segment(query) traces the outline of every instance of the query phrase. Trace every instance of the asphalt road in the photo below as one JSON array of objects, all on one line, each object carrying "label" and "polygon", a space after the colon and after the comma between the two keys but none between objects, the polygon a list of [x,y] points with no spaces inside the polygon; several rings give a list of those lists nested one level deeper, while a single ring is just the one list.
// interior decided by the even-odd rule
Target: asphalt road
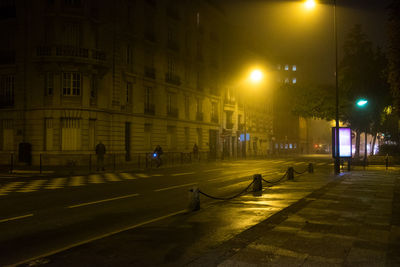
[{"label": "asphalt road", "polygon": [[[88,176],[54,177],[48,178],[40,177],[22,178],[3,181],[0,190],[0,265],[13,264],[75,246],[79,244],[151,222],[158,221],[185,212],[189,202],[189,189],[196,186],[208,194],[220,197],[231,196],[241,191],[251,183],[253,174],[261,173],[265,179],[273,180],[282,176],[290,165],[303,172],[309,162],[314,162],[318,166],[328,168],[329,160],[314,158],[312,159],[287,159],[257,160],[203,164],[177,167],[172,169],[160,169],[135,173],[102,173]],[[205,203],[212,199],[205,199]]]}]

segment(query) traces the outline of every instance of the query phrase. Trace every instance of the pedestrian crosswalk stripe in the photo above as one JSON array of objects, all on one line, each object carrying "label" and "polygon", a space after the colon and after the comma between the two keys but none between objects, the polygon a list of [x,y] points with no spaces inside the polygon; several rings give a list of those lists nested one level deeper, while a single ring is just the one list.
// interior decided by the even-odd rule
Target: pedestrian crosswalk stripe
[{"label": "pedestrian crosswalk stripe", "polygon": [[41,187],[47,180],[34,180],[30,182],[25,186],[19,190],[15,191],[18,192],[22,192],[20,193],[27,192],[31,192],[35,191]]},{"label": "pedestrian crosswalk stripe", "polygon": [[45,189],[56,189],[63,188],[66,182],[67,178],[55,178],[51,180],[45,187]]},{"label": "pedestrian crosswalk stripe", "polygon": [[6,195],[11,191],[25,183],[26,182],[12,182],[8,184],[7,184],[0,188],[0,196],[2,195]]},{"label": "pedestrian crosswalk stripe", "polygon": [[84,185],[83,180],[83,176],[74,176],[72,177],[71,178],[71,179],[69,183],[69,186],[80,186]]},{"label": "pedestrian crosswalk stripe", "polygon": [[117,174],[111,173],[105,173],[104,176],[105,177],[107,181],[116,182],[116,181],[120,181],[122,180],[115,175]]},{"label": "pedestrian crosswalk stripe", "polygon": [[129,173],[120,173],[120,176],[125,179],[130,180],[135,179],[135,177],[134,177]]},{"label": "pedestrian crosswalk stripe", "polygon": [[138,174],[134,174],[137,176],[141,178],[147,178],[151,176],[145,174],[139,173]]},{"label": "pedestrian crosswalk stripe", "polygon": [[87,182],[95,184],[101,183],[104,183],[104,181],[101,176],[97,174],[92,174],[94,175],[89,175],[88,179],[89,181]]}]

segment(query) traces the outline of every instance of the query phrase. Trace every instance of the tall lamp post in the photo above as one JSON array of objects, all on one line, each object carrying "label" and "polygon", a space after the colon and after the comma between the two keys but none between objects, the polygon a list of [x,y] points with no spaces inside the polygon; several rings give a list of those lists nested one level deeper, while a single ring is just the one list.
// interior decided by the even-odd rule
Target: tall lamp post
[{"label": "tall lamp post", "polygon": [[[333,18],[334,34],[335,56],[335,131],[334,164],[334,170],[335,174],[340,174],[340,168],[339,133],[339,99],[338,76],[338,58],[337,23],[336,0],[332,0],[333,2]],[[304,4],[307,9],[313,9],[316,5],[315,0],[306,0]]]},{"label": "tall lamp post", "polygon": [[[367,136],[368,126],[368,122],[366,122],[365,132],[364,139],[364,161],[363,159],[364,168],[366,167],[367,161]],[[360,99],[356,101],[356,106],[360,108],[365,108],[368,104],[368,100],[364,99]]]},{"label": "tall lamp post", "polygon": [[[260,83],[262,81],[263,77],[264,76],[262,71],[258,69],[255,69],[251,71],[249,78],[251,83],[256,84]],[[247,132],[246,107],[246,100],[244,99],[243,107],[244,121],[244,155],[243,153],[245,160],[247,157]]]}]

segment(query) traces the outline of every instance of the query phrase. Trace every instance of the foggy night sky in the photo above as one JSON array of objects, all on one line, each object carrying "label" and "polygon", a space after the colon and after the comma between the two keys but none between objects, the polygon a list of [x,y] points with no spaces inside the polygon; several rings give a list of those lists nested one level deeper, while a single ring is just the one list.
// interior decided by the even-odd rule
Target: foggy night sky
[{"label": "foggy night sky", "polygon": [[[297,64],[307,73],[307,77],[318,83],[334,83],[334,54],[333,13],[332,0],[319,1],[315,9],[311,11],[305,11],[302,5],[303,1],[275,0],[220,0],[221,4],[226,11],[229,21],[240,29],[246,39],[246,32],[250,32],[259,39],[263,52],[267,55],[267,59],[284,64]],[[339,58],[340,63],[342,44],[349,30],[356,24],[361,24],[363,31],[374,44],[385,48],[386,42],[386,30],[385,26],[387,17],[386,7],[390,0],[337,0],[337,18]],[[249,35],[249,41],[253,38]]]}]

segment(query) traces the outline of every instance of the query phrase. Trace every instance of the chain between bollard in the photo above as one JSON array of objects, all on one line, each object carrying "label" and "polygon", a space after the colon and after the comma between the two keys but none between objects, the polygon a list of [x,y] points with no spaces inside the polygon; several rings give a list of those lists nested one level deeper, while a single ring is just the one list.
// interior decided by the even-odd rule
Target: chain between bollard
[{"label": "chain between bollard", "polygon": [[262,179],[263,181],[269,184],[271,184],[271,186],[275,184],[277,184],[284,180],[288,173],[288,171],[286,171],[284,175],[280,178],[274,181],[270,181],[266,180],[263,178]]},{"label": "chain between bollard", "polygon": [[199,189],[199,193],[203,195],[212,199],[221,200],[231,200],[242,195],[247,192],[249,188],[253,185],[254,181],[254,179],[244,190],[237,194],[231,197],[224,198],[222,197],[218,197],[212,196],[203,192],[200,190]]}]

